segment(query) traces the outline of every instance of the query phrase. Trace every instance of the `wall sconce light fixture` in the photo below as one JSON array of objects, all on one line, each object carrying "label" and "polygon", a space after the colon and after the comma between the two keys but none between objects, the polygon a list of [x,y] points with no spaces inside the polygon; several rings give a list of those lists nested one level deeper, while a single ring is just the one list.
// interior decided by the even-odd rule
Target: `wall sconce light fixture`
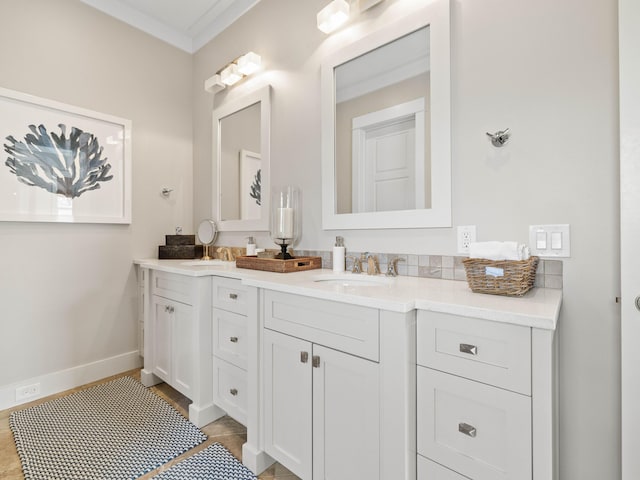
[{"label": "wall sconce light fixture", "polygon": [[261,56],[253,52],[248,53],[236,59],[220,70],[214,75],[205,81],[204,87],[207,92],[214,94],[228,86],[235,84],[244,77],[256,72],[261,67]]},{"label": "wall sconce light fixture", "polygon": [[334,31],[342,25],[349,19],[350,7],[346,0],[333,0],[317,14],[317,28],[323,32],[328,34]]}]

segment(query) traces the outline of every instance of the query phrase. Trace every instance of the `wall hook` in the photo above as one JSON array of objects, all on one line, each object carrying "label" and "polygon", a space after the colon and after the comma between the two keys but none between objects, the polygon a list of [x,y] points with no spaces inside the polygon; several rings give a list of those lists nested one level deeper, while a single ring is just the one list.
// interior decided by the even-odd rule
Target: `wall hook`
[{"label": "wall hook", "polygon": [[494,147],[501,147],[505,145],[509,139],[511,134],[510,133],[510,129],[506,128],[505,130],[498,131],[492,134],[488,132],[485,134],[490,138],[491,142]]},{"label": "wall hook", "polygon": [[166,198],[168,198],[173,190],[174,189],[172,189],[165,187],[161,189],[161,195]]}]

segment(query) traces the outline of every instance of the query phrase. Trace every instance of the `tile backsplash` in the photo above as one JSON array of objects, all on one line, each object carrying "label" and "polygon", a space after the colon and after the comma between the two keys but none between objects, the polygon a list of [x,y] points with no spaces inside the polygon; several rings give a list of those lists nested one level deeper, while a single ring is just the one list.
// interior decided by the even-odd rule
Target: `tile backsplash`
[{"label": "tile backsplash", "polygon": [[[387,270],[388,263],[395,258],[399,258],[398,264],[398,273],[401,275],[451,280],[466,281],[466,274],[462,260],[468,257],[462,256],[425,255],[368,252],[378,258],[381,273],[384,274]],[[537,267],[535,286],[556,289],[563,289],[563,263],[559,260],[541,260]],[[296,250],[295,255],[300,256],[321,256],[323,268],[332,268],[332,251]],[[351,271],[353,264],[353,257],[360,257],[363,252],[347,252],[347,270]],[[367,262],[362,262],[362,270],[366,272]]]}]

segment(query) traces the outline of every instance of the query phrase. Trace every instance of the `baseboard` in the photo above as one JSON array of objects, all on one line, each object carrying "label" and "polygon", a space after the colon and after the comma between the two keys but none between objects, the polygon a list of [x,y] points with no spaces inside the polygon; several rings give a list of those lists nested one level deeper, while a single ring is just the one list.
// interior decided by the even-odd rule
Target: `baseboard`
[{"label": "baseboard", "polygon": [[[89,383],[129,370],[141,367],[142,363],[140,353],[136,350],[127,353],[67,369],[31,378],[8,385],[0,386],[0,410],[8,409],[21,404],[31,402],[35,400]],[[39,393],[23,400],[16,400],[16,389],[20,387],[39,384]]]}]

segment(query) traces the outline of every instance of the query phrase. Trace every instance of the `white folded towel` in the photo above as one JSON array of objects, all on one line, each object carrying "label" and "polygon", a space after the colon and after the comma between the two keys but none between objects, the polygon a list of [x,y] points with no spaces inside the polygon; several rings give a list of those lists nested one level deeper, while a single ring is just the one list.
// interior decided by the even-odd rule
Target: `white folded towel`
[{"label": "white folded towel", "polygon": [[469,258],[479,258],[493,260],[526,260],[530,257],[529,249],[526,245],[511,241],[499,242],[501,241],[489,241],[485,242],[472,242],[469,246]]}]

